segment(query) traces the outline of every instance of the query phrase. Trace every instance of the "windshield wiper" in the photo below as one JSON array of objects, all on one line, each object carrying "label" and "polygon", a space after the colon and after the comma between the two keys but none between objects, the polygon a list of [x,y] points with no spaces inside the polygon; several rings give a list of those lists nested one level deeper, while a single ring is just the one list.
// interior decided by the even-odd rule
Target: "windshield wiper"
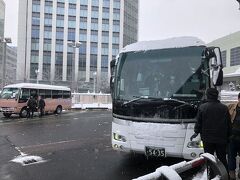
[{"label": "windshield wiper", "polygon": [[181,105],[177,106],[174,108],[175,110],[182,107],[186,106],[190,106],[195,108],[196,106],[194,104],[186,102],[187,101],[182,101],[177,99],[171,98],[166,99],[169,100],[176,102],[183,103]]},{"label": "windshield wiper", "polygon": [[123,106],[137,101],[144,99],[154,100],[158,100],[163,101],[163,99],[162,98],[158,98],[149,96],[132,96],[136,98],[133,99],[123,103]]}]

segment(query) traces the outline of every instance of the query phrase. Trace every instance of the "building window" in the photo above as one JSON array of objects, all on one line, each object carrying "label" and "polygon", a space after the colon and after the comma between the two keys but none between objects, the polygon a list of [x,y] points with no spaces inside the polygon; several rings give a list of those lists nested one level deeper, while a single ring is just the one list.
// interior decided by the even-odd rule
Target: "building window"
[{"label": "building window", "polygon": [[31,61],[30,59],[31,63],[38,63],[39,61],[39,51],[33,51],[32,49],[31,54]]},{"label": "building window", "polygon": [[62,15],[64,15],[65,12],[64,7],[57,7],[57,14]]},{"label": "building window", "polygon": [[97,6],[98,8],[99,4],[99,0],[92,0],[92,6]]},{"label": "building window", "polygon": [[38,29],[41,27],[37,26],[34,26],[33,24],[32,29],[32,38],[39,38],[39,34],[40,30]]},{"label": "building window", "polygon": [[64,27],[64,20],[61,20],[57,19],[56,26],[59,27]]},{"label": "building window", "polygon": [[107,19],[103,19],[102,22],[102,30],[105,31],[109,31],[109,20]]},{"label": "building window", "polygon": [[40,25],[40,14],[38,13],[33,13],[32,16],[32,25]]},{"label": "building window", "polygon": [[114,20],[113,23],[113,32],[120,32],[120,21],[118,20]]},{"label": "building window", "polygon": [[109,43],[109,32],[103,31],[102,34],[102,43]]},{"label": "building window", "polygon": [[96,31],[92,30],[91,33],[91,42],[98,42],[98,31]]},{"label": "building window", "polygon": [[120,10],[118,9],[113,9],[113,19],[116,20],[120,20]]},{"label": "building window", "polygon": [[30,66],[30,79],[36,79],[37,77],[36,70],[38,70],[38,63],[31,63]]},{"label": "building window", "polygon": [[75,28],[76,26],[76,21],[70,20],[68,22],[68,27],[71,28]]},{"label": "building window", "polygon": [[91,43],[91,51],[90,49],[91,54],[97,54],[98,52],[98,44],[96,43]]},{"label": "building window", "polygon": [[119,38],[120,34],[115,32],[113,32],[113,36],[112,43],[115,44],[119,44],[119,40],[120,42]]},{"label": "building window", "polygon": [[108,68],[108,56],[106,55],[102,55],[101,58],[101,68],[102,72],[107,72]]},{"label": "building window", "polygon": [[82,30],[81,28],[79,35],[79,40],[82,41],[87,41],[87,30]]},{"label": "building window", "polygon": [[40,4],[33,4],[32,7],[32,12],[39,12],[40,14]]},{"label": "building window", "polygon": [[44,24],[46,26],[52,26],[52,15],[46,14],[45,13]]},{"label": "building window", "polygon": [[31,46],[31,50],[34,50],[38,51],[39,49],[39,39],[32,39]]},{"label": "building window", "polygon": [[90,58],[90,71],[96,71],[97,67],[97,55],[91,55]]},{"label": "building window", "polygon": [[102,55],[108,55],[109,53],[109,51],[108,44],[104,43],[102,45],[102,53],[101,51]]},{"label": "building window", "polygon": [[87,17],[88,15],[88,6],[86,5],[81,5],[80,8],[80,16],[83,17]]},{"label": "building window", "polygon": [[44,30],[44,38],[47,39],[51,39],[52,37],[52,30],[51,32],[52,28],[50,27],[45,27]]},{"label": "building window", "polygon": [[59,40],[64,39],[64,28],[57,28],[56,31],[56,39],[61,39]]},{"label": "building window", "polygon": [[240,47],[235,47],[237,48],[232,48],[230,54],[230,64],[231,66],[240,65]]},{"label": "building window", "polygon": [[120,0],[114,0],[113,4],[113,8],[118,9],[120,9]]},{"label": "building window", "polygon": [[44,12],[47,14],[52,14],[52,5],[51,5],[46,2],[48,4],[45,4]]},{"label": "building window", "polygon": [[227,51],[226,50],[221,52],[222,57],[222,61],[223,67],[226,67],[226,61]]},{"label": "building window", "polygon": [[75,41],[75,29],[70,29],[69,27],[68,32],[68,40],[71,41]]},{"label": "building window", "polygon": [[91,17],[94,18],[98,18],[99,14],[98,12],[99,8],[97,7],[92,7]]},{"label": "building window", "polygon": [[117,44],[113,44],[112,49],[112,55],[115,56],[119,53],[119,45]]},{"label": "building window", "polygon": [[86,55],[84,55],[80,54],[79,57],[79,69],[85,71],[86,69]]},{"label": "building window", "polygon": [[80,44],[79,53],[82,54],[86,54],[86,42],[82,42],[81,46]]},{"label": "building window", "polygon": [[44,39],[44,46],[43,47],[44,51],[49,51],[50,53],[51,49],[51,40],[49,39]]},{"label": "building window", "polygon": [[103,7],[103,11],[102,18],[105,19],[109,19],[109,8]]},{"label": "building window", "polygon": [[76,6],[70,6],[69,8],[68,15],[71,16],[76,16]]},{"label": "building window", "polygon": [[110,0],[103,0],[103,7],[110,7]]},{"label": "building window", "polygon": [[98,30],[98,19],[97,19],[93,18],[95,19],[91,19],[91,30]]},{"label": "building window", "polygon": [[80,4],[83,5],[88,5],[88,0],[80,0]]},{"label": "building window", "polygon": [[43,64],[51,64],[51,52],[48,51],[44,51],[43,54]]}]

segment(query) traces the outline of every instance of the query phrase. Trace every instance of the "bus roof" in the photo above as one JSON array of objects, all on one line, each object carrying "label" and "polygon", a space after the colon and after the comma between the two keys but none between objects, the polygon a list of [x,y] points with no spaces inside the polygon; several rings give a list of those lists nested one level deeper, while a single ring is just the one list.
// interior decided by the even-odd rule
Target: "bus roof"
[{"label": "bus roof", "polygon": [[128,52],[145,51],[149,50],[164,49],[175,48],[179,48],[195,46],[205,46],[205,43],[201,40],[199,38],[187,36],[185,37],[178,37],[161,40],[143,41],[138,42],[128,45],[122,49],[121,53]]},{"label": "bus roof", "polygon": [[13,84],[5,86],[4,88],[27,88],[38,89],[42,89],[57,90],[70,91],[70,88],[63,86],[58,86],[50,85],[42,84],[26,83],[19,83],[17,84]]}]

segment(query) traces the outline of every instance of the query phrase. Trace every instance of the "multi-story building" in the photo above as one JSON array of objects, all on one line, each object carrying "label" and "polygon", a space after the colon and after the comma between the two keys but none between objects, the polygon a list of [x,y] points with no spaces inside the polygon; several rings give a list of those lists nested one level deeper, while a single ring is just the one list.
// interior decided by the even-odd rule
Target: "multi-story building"
[{"label": "multi-story building", "polygon": [[223,66],[224,66],[223,70],[224,74],[224,83],[222,88],[226,90],[234,89],[236,90],[240,90],[240,31],[239,31],[223,37],[215,40],[207,45],[210,46],[217,46],[221,48],[222,54]]},{"label": "multi-story building", "polygon": [[[5,4],[3,0],[0,0],[0,39],[4,37],[4,28],[5,12]],[[2,86],[2,82],[3,72],[2,74],[3,70],[3,47],[4,47],[3,43],[0,42],[0,89]]]},{"label": "multi-story building", "polygon": [[[102,84],[107,83],[110,75],[110,70],[109,65],[111,60],[115,58],[121,48],[126,45],[137,41],[138,37],[138,0],[130,0],[126,1],[122,0],[22,0],[19,4],[18,53],[17,76],[17,80],[22,81],[29,81],[36,82],[37,78],[41,83],[68,84],[74,82],[78,82],[79,87],[92,90],[89,86],[93,81],[96,75],[98,90]],[[80,46],[74,48],[69,45],[69,41],[74,42],[81,42]]]},{"label": "multi-story building", "polygon": [[6,68],[5,82],[6,86],[8,84],[12,84],[16,82],[16,76],[17,60],[17,47],[6,46],[7,50],[6,48],[6,65],[5,69]]}]

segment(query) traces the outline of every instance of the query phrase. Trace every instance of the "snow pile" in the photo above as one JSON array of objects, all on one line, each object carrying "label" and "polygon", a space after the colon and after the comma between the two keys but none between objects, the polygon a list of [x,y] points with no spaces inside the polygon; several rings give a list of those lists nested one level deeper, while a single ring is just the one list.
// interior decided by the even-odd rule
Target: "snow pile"
[{"label": "snow pile", "polygon": [[195,37],[177,37],[175,38],[171,38],[163,40],[147,41],[142,41],[131,44],[122,49],[121,53],[125,52],[138,51],[143,51],[161,49],[176,48],[180,48],[194,46],[202,46],[206,44],[201,40]]},{"label": "snow pile", "polygon": [[195,177],[194,176],[192,180],[206,180],[207,178],[207,169],[204,170],[206,171],[198,173]]},{"label": "snow pile", "polygon": [[39,156],[29,156],[25,154],[21,155],[20,155],[10,161],[12,162],[19,163],[23,166],[26,166],[32,164],[30,165],[34,164],[43,163],[47,161],[45,160]]},{"label": "snow pile", "polygon": [[74,104],[72,105],[72,109],[112,109],[112,104],[107,104],[97,103],[94,103],[90,104]]}]

